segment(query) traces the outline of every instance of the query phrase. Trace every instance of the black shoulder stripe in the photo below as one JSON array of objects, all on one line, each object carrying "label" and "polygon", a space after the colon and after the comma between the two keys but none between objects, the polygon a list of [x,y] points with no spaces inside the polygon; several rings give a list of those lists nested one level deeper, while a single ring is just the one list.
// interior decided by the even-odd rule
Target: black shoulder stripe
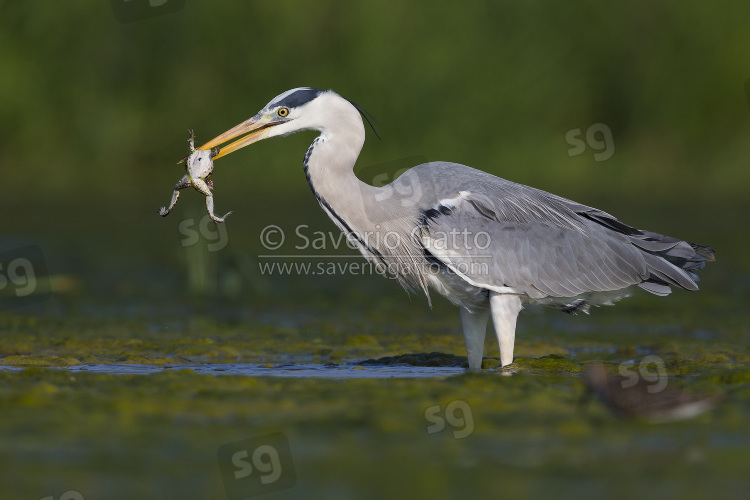
[{"label": "black shoulder stripe", "polygon": [[423,210],[419,219],[422,225],[427,225],[429,221],[434,220],[438,218],[443,215],[451,215],[453,212],[451,208],[440,203],[436,208],[426,209],[428,210]]}]

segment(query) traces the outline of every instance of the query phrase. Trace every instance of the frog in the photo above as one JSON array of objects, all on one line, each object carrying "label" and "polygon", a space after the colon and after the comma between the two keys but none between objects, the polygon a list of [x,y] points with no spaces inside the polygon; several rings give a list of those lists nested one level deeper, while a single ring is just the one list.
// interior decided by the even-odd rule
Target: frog
[{"label": "frog", "polygon": [[195,149],[195,135],[193,130],[189,130],[189,154],[186,158],[186,173],[175,185],[170,203],[168,207],[160,207],[158,214],[165,217],[172,211],[176,204],[181,190],[191,186],[206,197],[206,205],[209,216],[215,223],[223,223],[227,217],[233,212],[231,211],[221,217],[214,215],[213,182],[211,178],[214,169],[213,159],[218,153],[218,149],[206,150]]}]

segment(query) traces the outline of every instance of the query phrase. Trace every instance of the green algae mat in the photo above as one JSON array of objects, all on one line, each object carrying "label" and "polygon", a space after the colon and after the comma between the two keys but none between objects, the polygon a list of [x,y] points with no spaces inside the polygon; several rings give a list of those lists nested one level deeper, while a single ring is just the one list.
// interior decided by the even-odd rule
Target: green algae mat
[{"label": "green algae mat", "polygon": [[[750,350],[739,299],[722,301],[708,292],[655,300],[641,295],[588,317],[523,313],[514,365],[500,370],[493,339],[488,335],[483,373],[467,373],[463,342],[452,307],[438,304],[432,311],[416,303],[406,304],[398,293],[369,305],[351,298],[354,310],[342,315],[336,306],[244,306],[242,316],[231,316],[232,308],[198,301],[187,315],[175,305],[126,317],[8,313],[0,317],[0,457],[5,499],[126,499],[359,498],[576,497],[740,498],[750,487]],[[602,361],[613,373],[626,367],[636,374],[644,359],[657,360],[665,384],[699,394],[722,394],[723,400],[715,408],[692,419],[662,424],[613,416],[599,401],[586,401],[581,372],[594,361]],[[652,365],[639,373],[645,377],[658,374]],[[330,375],[316,376],[313,367]]]}]

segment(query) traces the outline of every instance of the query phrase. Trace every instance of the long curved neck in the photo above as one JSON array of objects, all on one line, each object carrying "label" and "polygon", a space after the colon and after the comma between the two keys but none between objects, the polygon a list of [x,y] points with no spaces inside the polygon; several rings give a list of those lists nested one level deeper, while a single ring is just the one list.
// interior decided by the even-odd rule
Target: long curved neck
[{"label": "long curved neck", "polygon": [[352,170],[364,143],[365,131],[363,122],[356,108],[341,97],[326,104],[326,109],[319,109],[317,115],[323,117],[315,128],[322,132],[312,143],[305,156],[304,167],[308,182],[315,196],[324,210],[338,226],[356,242],[364,256],[386,266],[382,272],[387,275],[396,277],[404,286],[415,286],[427,290],[427,281],[422,275],[423,250],[412,241],[413,220],[412,207],[389,200],[384,188],[374,187],[359,180]]},{"label": "long curved neck", "polygon": [[353,133],[341,134],[325,131],[313,141],[305,155],[304,164],[305,173],[311,189],[319,201],[323,199],[330,203],[337,204],[341,201],[353,201],[345,194],[352,194],[352,189],[358,190],[361,183],[354,174],[353,169],[364,142],[364,134],[360,137]]},{"label": "long curved neck", "polygon": [[323,123],[318,129],[322,132],[313,142],[305,155],[304,164],[305,173],[312,192],[331,218],[346,232],[363,232],[368,229],[364,200],[374,199],[376,188],[362,182],[354,175],[353,168],[365,141],[365,128],[359,113],[355,107],[341,97],[326,107]]}]

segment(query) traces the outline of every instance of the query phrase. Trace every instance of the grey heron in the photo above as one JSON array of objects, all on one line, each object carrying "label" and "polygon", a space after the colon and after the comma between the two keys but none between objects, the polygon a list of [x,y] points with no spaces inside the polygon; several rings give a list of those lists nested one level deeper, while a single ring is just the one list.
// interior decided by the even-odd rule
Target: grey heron
[{"label": "grey heron", "polygon": [[517,315],[528,304],[556,307],[566,312],[586,311],[590,305],[609,305],[630,294],[635,286],[657,295],[669,295],[672,286],[697,291],[695,272],[714,259],[712,248],[631,227],[606,212],[457,163],[431,162],[412,167],[387,186],[376,187],[361,181],[352,170],[365,141],[365,127],[359,106],[331,91],[302,87],[279,94],[255,115],[198,148],[205,151],[220,146],[214,160],[261,140],[308,130],[319,132],[304,156],[303,168],[313,194],[331,220],[356,243],[363,256],[373,262],[382,274],[395,278],[407,289],[422,289],[429,298],[430,287],[459,307],[470,370],[481,369],[487,324],[491,315],[498,342],[502,367],[512,363]]}]

